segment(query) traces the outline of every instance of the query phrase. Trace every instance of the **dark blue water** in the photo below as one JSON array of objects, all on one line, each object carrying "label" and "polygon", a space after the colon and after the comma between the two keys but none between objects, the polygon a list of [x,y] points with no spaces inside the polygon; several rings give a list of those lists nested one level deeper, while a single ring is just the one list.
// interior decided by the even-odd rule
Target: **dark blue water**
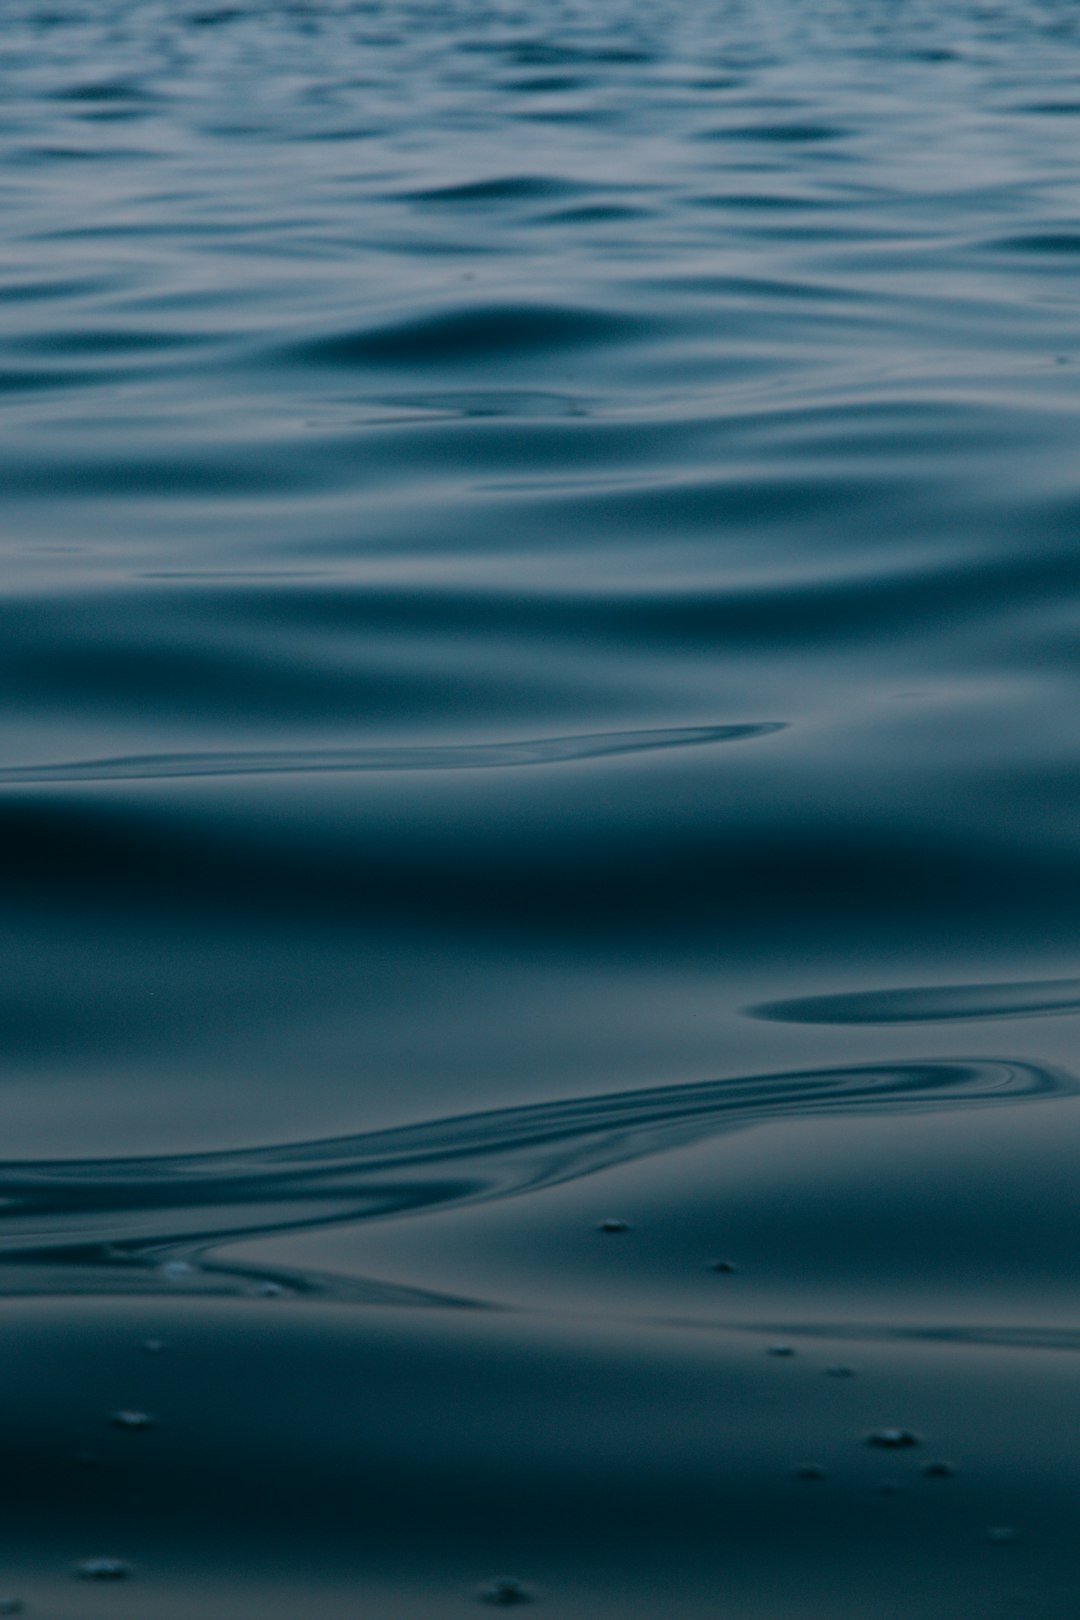
[{"label": "dark blue water", "polygon": [[0,31],[0,1157],[0,1594],[45,1620],[447,1619],[527,1600],[557,1620],[1068,1620],[1077,1613],[1080,1443],[1080,14],[1072,0],[550,0],[6,0]]}]

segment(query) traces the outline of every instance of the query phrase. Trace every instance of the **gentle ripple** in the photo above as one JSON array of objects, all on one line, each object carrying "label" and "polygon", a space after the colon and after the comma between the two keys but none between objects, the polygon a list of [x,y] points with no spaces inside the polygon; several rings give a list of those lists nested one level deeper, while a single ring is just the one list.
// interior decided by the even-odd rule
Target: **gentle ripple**
[{"label": "gentle ripple", "polygon": [[942,1620],[1074,1613],[1077,1381],[1077,910],[1080,903],[1078,344],[1080,16],[1071,0],[678,0],[664,8],[587,0],[8,0],[0,33],[0,847],[4,1142],[0,1181],[6,1488],[0,1611],[66,1615],[440,1617],[522,1598],[569,1617]]}]

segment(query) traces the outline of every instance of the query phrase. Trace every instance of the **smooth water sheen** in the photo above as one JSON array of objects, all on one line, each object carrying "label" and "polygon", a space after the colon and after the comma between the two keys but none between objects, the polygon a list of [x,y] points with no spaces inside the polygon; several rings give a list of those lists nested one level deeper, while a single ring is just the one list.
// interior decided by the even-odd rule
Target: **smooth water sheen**
[{"label": "smooth water sheen", "polygon": [[526,1601],[559,1620],[1070,1620],[1077,1612],[1080,1443],[1080,11],[1071,0],[6,0],[0,25],[0,1011],[4,1145],[0,1151],[0,1598],[46,1620],[443,1620]]}]

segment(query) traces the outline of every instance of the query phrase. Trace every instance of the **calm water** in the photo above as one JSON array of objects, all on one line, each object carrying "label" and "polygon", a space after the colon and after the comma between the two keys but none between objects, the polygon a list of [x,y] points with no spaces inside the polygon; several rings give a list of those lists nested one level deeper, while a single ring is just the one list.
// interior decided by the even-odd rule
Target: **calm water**
[{"label": "calm water", "polygon": [[1077,1613],[1080,1398],[1080,14],[1072,0],[190,0],[6,0],[0,39],[0,809],[3,1161],[0,1165],[0,1594],[52,1620],[429,1620],[526,1599],[554,1620],[1066,1620]]}]

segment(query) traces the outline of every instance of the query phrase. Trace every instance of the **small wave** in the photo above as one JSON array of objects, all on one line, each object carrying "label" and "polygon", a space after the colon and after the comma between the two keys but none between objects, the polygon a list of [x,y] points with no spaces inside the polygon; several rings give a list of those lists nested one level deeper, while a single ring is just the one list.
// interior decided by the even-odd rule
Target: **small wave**
[{"label": "small wave", "polygon": [[147,103],[155,99],[143,84],[127,79],[112,78],[80,82],[62,87],[54,92],[56,100],[66,102],[104,104],[128,103],[137,104]]},{"label": "small wave", "polygon": [[992,244],[998,250],[1027,254],[1051,256],[1073,256],[1080,252],[1080,232],[1063,230],[1059,231],[1047,231],[1016,235],[1000,239]]},{"label": "small wave", "polygon": [[1080,1011],[1080,978],[1054,980],[1009,982],[910,988],[768,1001],[745,1009],[750,1016],[770,1021],[815,1024],[857,1024],[931,1022],[1061,1014]]},{"label": "small wave", "polygon": [[382,402],[389,411],[405,414],[407,421],[414,413],[461,420],[537,418],[543,420],[586,417],[589,412],[583,401],[573,394],[552,391],[499,389],[437,390],[423,393],[387,394]]},{"label": "small wave", "polygon": [[188,27],[211,28],[220,27],[235,21],[243,20],[251,14],[238,7],[225,6],[196,11],[188,15],[184,20]]},{"label": "small wave", "polygon": [[697,138],[704,141],[727,141],[805,144],[838,140],[848,132],[844,129],[827,122],[767,121],[734,125],[724,125],[699,131]]},{"label": "small wave", "polygon": [[523,67],[536,66],[542,67],[568,65],[599,65],[646,66],[654,60],[656,54],[647,48],[628,45],[618,45],[598,41],[594,44],[584,43],[579,44],[543,39],[525,41],[512,47],[507,53],[516,64]]},{"label": "small wave", "polygon": [[575,196],[592,189],[585,184],[556,176],[520,175],[505,175],[441,186],[410,190],[399,194],[403,200],[428,204],[466,205],[556,199]]},{"label": "small wave", "polygon": [[575,225],[582,226],[632,222],[647,219],[651,212],[649,208],[640,204],[614,203],[584,203],[549,211],[543,216],[545,224]]},{"label": "small wave", "polygon": [[118,327],[100,328],[86,324],[79,328],[55,325],[48,328],[43,327],[6,344],[12,352],[32,355],[50,361],[53,357],[113,361],[133,356],[147,355],[155,357],[165,352],[189,348],[208,341],[207,337],[195,333]]},{"label": "small wave", "polygon": [[298,343],[287,350],[285,358],[301,363],[342,366],[390,366],[441,365],[507,358],[550,351],[575,351],[585,346],[614,341],[636,332],[635,323],[610,311],[555,305],[498,303],[428,311],[403,319],[354,330],[335,332]]}]

